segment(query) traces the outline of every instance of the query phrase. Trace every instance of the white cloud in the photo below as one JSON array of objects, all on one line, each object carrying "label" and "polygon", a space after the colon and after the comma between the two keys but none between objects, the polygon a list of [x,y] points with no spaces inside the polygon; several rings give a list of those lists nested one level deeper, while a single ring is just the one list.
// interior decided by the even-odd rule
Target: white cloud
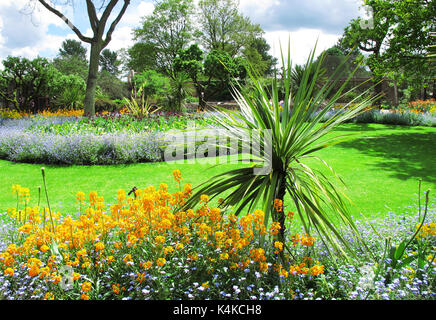
[{"label": "white cloud", "polygon": [[113,51],[117,51],[122,48],[126,48],[130,47],[134,44],[133,37],[133,29],[139,27],[141,23],[143,17],[152,14],[155,6],[150,2],[142,1],[136,6],[129,7],[122,19],[119,25],[115,30],[113,34],[112,39],[108,46],[109,49]]},{"label": "white cloud", "polygon": [[318,41],[315,52],[315,57],[317,57],[322,51],[331,47],[336,43],[340,36],[338,35],[325,33],[319,29],[300,29],[296,31],[291,32],[284,30],[266,32],[265,38],[271,47],[270,54],[278,58],[281,64],[281,60],[280,45],[282,49],[284,56],[287,56],[288,43],[290,39],[291,60],[293,64],[305,64],[310,53],[314,48],[316,41]]},{"label": "white cloud", "polygon": [[0,4],[0,59],[3,60],[6,56],[11,55],[21,56],[29,58],[34,58],[42,52],[56,51],[65,37],[48,34],[49,26],[52,25],[63,29],[68,28],[63,21],[45,9],[35,2],[29,2],[29,0],[2,0]]},{"label": "white cloud", "polygon": [[[50,58],[55,57],[64,39],[73,39],[78,40],[77,37],[61,19],[43,7],[36,0],[0,0],[0,61],[9,55],[20,56],[32,59],[40,55]],[[109,48],[112,50],[129,47],[133,44],[132,30],[140,25],[142,17],[152,13],[154,6],[151,2],[141,1],[137,5],[128,7],[126,12],[114,33]],[[83,16],[78,19],[78,9],[84,8],[63,6],[64,7],[56,7],[62,12],[74,23],[74,10],[76,10],[76,20],[82,20]],[[51,32],[50,27],[55,27],[60,29],[66,35],[60,35],[57,31],[56,35]],[[88,36],[93,36],[89,27],[84,34]],[[88,44],[84,43],[85,47],[89,48]],[[80,29],[80,25],[76,26]]]}]

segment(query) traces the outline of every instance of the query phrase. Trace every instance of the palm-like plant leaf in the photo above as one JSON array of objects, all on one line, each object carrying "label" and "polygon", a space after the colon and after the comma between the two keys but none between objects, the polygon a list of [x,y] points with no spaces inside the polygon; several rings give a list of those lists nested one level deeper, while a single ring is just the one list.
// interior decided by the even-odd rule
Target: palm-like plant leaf
[{"label": "palm-like plant leaf", "polygon": [[[256,94],[246,94],[234,86],[234,97],[240,107],[240,111],[218,111],[217,121],[233,136],[244,139],[244,134],[251,130],[270,132],[269,139],[262,138],[255,142],[262,147],[270,146],[271,152],[264,156],[271,167],[271,172],[266,175],[253,175],[253,168],[260,168],[261,164],[255,162],[251,167],[236,169],[217,175],[197,188],[196,192],[186,205],[194,206],[202,194],[215,197],[230,189],[232,193],[225,198],[220,205],[234,208],[237,215],[245,209],[250,210],[262,200],[267,224],[271,215],[277,221],[276,215],[272,208],[274,199],[278,198],[283,200],[285,193],[289,195],[307,232],[314,227],[322,238],[340,252],[344,252],[339,243],[347,245],[328,212],[332,213],[343,222],[355,229],[353,222],[346,208],[346,198],[323,172],[307,165],[305,160],[310,158],[319,160],[329,171],[334,172],[325,162],[313,155],[316,152],[341,141],[345,136],[327,136],[335,127],[354,117],[372,104],[375,98],[363,98],[359,96],[326,121],[322,122],[328,112],[332,111],[337,101],[341,96],[348,81],[344,82],[336,92],[331,93],[337,84],[335,80],[328,81],[319,87],[319,78],[323,73],[320,67],[321,63],[313,63],[315,50],[312,51],[300,76],[299,87],[292,91],[292,69],[288,47],[288,55],[286,64],[282,53],[283,71],[282,79],[285,90],[284,105],[279,104],[278,78],[274,80],[271,88],[266,88],[256,74],[249,72]],[[331,79],[339,78],[334,74]],[[321,109],[322,104],[326,105]]]}]

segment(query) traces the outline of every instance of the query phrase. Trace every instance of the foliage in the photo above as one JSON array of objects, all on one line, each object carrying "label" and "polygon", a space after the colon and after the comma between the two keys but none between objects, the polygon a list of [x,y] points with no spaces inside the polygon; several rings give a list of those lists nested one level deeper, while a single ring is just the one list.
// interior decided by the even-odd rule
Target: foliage
[{"label": "foliage", "polygon": [[157,60],[156,49],[154,45],[149,43],[141,42],[137,42],[127,50],[128,57],[127,58],[127,64],[130,69],[137,72],[141,72],[147,70],[154,70],[158,69],[158,64]]},{"label": "foliage", "polygon": [[[261,200],[267,221],[271,215],[274,222],[280,225],[279,241],[284,242],[285,216],[283,212],[272,208],[274,199],[278,199],[283,202],[285,194],[289,194],[298,211],[299,216],[308,234],[313,227],[336,249],[342,251],[336,239],[347,245],[337,231],[326,208],[333,212],[338,219],[353,228],[353,222],[346,209],[344,199],[329,179],[320,171],[311,168],[305,164],[305,159],[310,158],[318,159],[313,153],[338,142],[338,137],[325,137],[335,127],[362,112],[369,104],[371,100],[363,100],[329,120],[321,126],[317,126],[325,114],[334,107],[335,102],[342,93],[343,85],[316,117],[312,117],[313,113],[318,110],[333,86],[329,82],[314,94],[315,86],[321,72],[319,64],[315,66],[313,52],[308,59],[302,82],[295,94],[291,96],[291,83],[290,48],[288,48],[288,61],[286,66],[283,61],[283,81],[285,90],[284,105],[279,104],[277,78],[273,83],[271,90],[265,88],[258,78],[251,75],[256,91],[256,95],[245,95],[236,88],[234,95],[240,108],[240,112],[223,112],[221,118],[230,118],[231,123],[217,120],[226,131],[227,135],[247,143],[247,137],[251,137],[251,144],[256,144],[265,150],[265,154],[260,157],[261,164],[255,162],[250,167],[228,171],[213,178],[200,186],[187,205],[193,205],[198,201],[201,194],[208,194],[214,198],[227,189],[235,190],[221,202],[223,207],[233,207],[237,215],[245,208],[252,208]],[[260,130],[264,136],[251,135],[250,130],[256,132]],[[310,75],[316,66],[314,74],[310,79]],[[264,173],[265,167],[271,170]],[[329,166],[320,160],[324,164],[331,170]],[[255,174],[254,169],[259,173]]]},{"label": "foliage", "polygon": [[134,88],[131,95],[130,99],[124,98],[122,99],[123,105],[129,110],[127,111],[135,117],[142,118],[147,117],[156,111],[157,111],[151,103],[146,95],[143,91],[145,86],[140,86],[139,89]]},{"label": "foliage", "polygon": [[86,61],[86,57],[87,49],[83,46],[81,42],[73,39],[66,39],[62,44],[61,48],[59,50],[59,57],[64,58],[70,58],[74,57],[79,59],[80,60]]},{"label": "foliage", "polygon": [[[38,200],[38,206],[31,204],[30,190],[15,184],[12,189],[17,205],[3,215],[5,232],[0,239],[0,296],[4,299],[72,299],[77,300],[160,299],[305,300],[323,299],[350,300],[389,300],[434,299],[435,256],[425,257],[425,265],[422,269],[413,261],[406,267],[392,269],[392,282],[386,283],[384,276],[376,275],[376,265],[370,262],[353,236],[344,231],[345,236],[361,255],[351,263],[336,261],[329,257],[322,242],[307,235],[289,232],[289,269],[276,262],[277,253],[286,250],[284,244],[274,240],[277,229],[266,226],[264,213],[259,209],[243,217],[233,215],[223,216],[221,210],[210,206],[209,198],[204,194],[198,209],[181,212],[174,209],[184,203],[192,193],[190,184],[181,185],[184,178],[178,169],[172,172],[179,191],[170,194],[168,184],[161,183],[159,187],[134,188],[129,192],[119,188],[112,205],[107,205],[105,199],[95,191],[76,193],[76,211],[63,215],[50,209],[49,198],[45,201]],[[407,215],[393,214],[370,225],[364,221],[358,223],[357,228],[379,257],[383,258],[381,242],[388,236],[395,242],[402,237],[415,233],[414,219]],[[420,241],[425,241],[434,252],[436,238],[435,213],[429,212],[419,234]],[[405,260],[415,248],[406,249]],[[263,235],[267,240],[263,247],[260,242]]]},{"label": "foliage", "polygon": [[[192,0],[163,0],[157,2],[152,15],[145,17],[142,26],[134,31],[135,37],[139,44],[135,46],[133,52],[138,56],[148,55],[154,52],[156,65],[153,69],[155,69],[169,76],[174,73],[174,61],[179,50],[184,48],[189,42],[191,38],[192,27],[191,22],[191,17],[193,10],[193,4]],[[141,63],[143,67],[149,63]],[[137,71],[144,71],[144,69],[140,69]]]},{"label": "foliage", "polygon": [[142,88],[142,92],[147,98],[156,103],[160,102],[159,100],[167,94],[169,90],[169,82],[168,78],[160,74],[153,70],[148,70],[141,73],[136,73],[134,76],[134,85],[138,88]]},{"label": "foliage", "polygon": [[204,54],[197,44],[192,44],[189,48],[185,49],[179,51],[178,55],[175,60],[175,68],[176,72],[184,72],[190,79],[192,81],[196,91],[196,94],[199,99],[199,103],[200,107],[204,107],[205,103],[204,98],[204,87],[201,82],[200,79],[203,73],[203,56]]},{"label": "foliage", "polygon": [[253,38],[249,44],[250,45],[245,46],[242,52],[244,57],[252,67],[257,74],[264,76],[273,76],[276,70],[276,66],[278,62],[277,58],[274,57],[269,54],[270,49],[271,49],[265,38],[261,37]]},{"label": "foliage", "polygon": [[227,52],[231,57],[235,57],[245,47],[252,41],[262,35],[263,32],[259,25],[252,24],[249,18],[242,15],[238,12],[238,2],[233,0],[203,0],[199,2],[199,9],[198,18],[200,26],[199,34],[202,45],[209,51],[217,50]]},{"label": "foliage", "polygon": [[123,133],[119,133],[112,134],[108,133],[102,134],[101,132],[93,133],[72,133],[68,135],[63,135],[56,133],[49,133],[39,132],[38,135],[31,134],[31,131],[22,130],[11,128],[0,128],[0,158],[16,162],[55,164],[82,165],[105,165],[160,161],[162,160],[162,155],[161,148],[165,145],[159,132]]},{"label": "foliage", "polygon": [[[404,83],[412,88],[415,93],[425,87],[432,75],[428,67],[426,56],[428,48],[431,43],[431,37],[427,37],[430,31],[434,31],[435,6],[426,1],[416,0],[401,1],[389,0],[367,0],[363,2],[374,11],[373,22],[369,28],[361,28],[361,18],[352,20],[345,30],[344,35],[341,41],[343,46],[350,48],[357,46],[357,48],[370,54],[366,62],[377,82],[385,76],[393,77],[399,84]],[[381,86],[376,86],[377,93],[381,93]]]},{"label": "foliage", "polygon": [[65,75],[74,75],[79,76],[85,81],[87,80],[88,72],[89,67],[87,61],[74,56],[68,57],[63,58],[57,57],[53,60],[53,66],[61,73]]},{"label": "foliage", "polygon": [[229,92],[233,82],[237,79],[242,80],[246,77],[246,65],[242,58],[232,58],[227,52],[219,50],[211,50],[206,57],[204,64],[204,74],[208,80],[204,85],[208,92],[207,96],[213,96],[219,92]]},{"label": "foliage", "polygon": [[74,75],[64,75],[60,74],[53,78],[53,90],[56,94],[54,105],[63,109],[76,109],[83,108],[83,100],[85,95],[86,85],[84,81],[81,77]]},{"label": "foliage", "polygon": [[108,72],[103,69],[100,73],[97,81],[98,87],[102,92],[108,99],[121,99],[129,95],[128,85],[124,82]]},{"label": "foliage", "polygon": [[106,72],[113,76],[116,76],[120,73],[119,68],[121,63],[118,59],[118,55],[117,52],[109,50],[110,49],[104,49],[101,53],[100,59],[100,63],[101,71],[105,71]]},{"label": "foliage", "polygon": [[40,57],[30,60],[26,58],[14,57],[9,56],[3,61],[4,69],[0,73],[0,95],[19,112],[35,112],[38,105],[38,99],[53,96],[52,80],[57,73],[56,69],[45,59]]},{"label": "foliage", "polygon": [[[125,296],[134,299],[170,299],[198,297],[210,297],[219,298],[232,297],[242,299],[265,294],[264,290],[273,291],[281,278],[284,298],[292,298],[292,292],[288,290],[300,275],[307,276],[307,280],[298,279],[303,282],[309,282],[324,272],[324,267],[309,257],[314,239],[305,235],[296,235],[295,250],[299,254],[289,258],[293,263],[291,271],[286,270],[271,259],[284,248],[281,242],[271,242],[267,249],[259,246],[259,237],[267,234],[274,238],[275,229],[268,230],[264,222],[264,213],[259,210],[242,218],[231,216],[224,218],[219,209],[208,207],[208,196],[202,196],[202,206],[196,211],[179,212],[173,210],[184,203],[191,194],[191,186],[187,184],[171,195],[163,182],[158,189],[152,186],[142,189],[133,189],[129,198],[125,190],[118,190],[115,204],[109,207],[104,204],[105,200],[94,191],[89,193],[89,203],[85,203],[85,194],[79,191],[76,196],[79,212],[74,215],[63,216],[47,208],[31,207],[29,190],[18,185],[12,186],[17,198],[17,204],[24,203],[23,208],[9,209],[8,216],[14,227],[10,235],[13,239],[1,254],[1,263],[8,290],[16,290],[23,285],[24,274],[33,279],[39,290],[36,297],[46,299],[120,299]],[[229,276],[254,284],[250,290],[236,290],[234,285],[238,282],[227,283]],[[182,179],[180,171],[174,170],[174,177],[179,186]],[[35,298],[27,289],[22,298]],[[70,268],[68,279],[62,272],[62,268]],[[182,276],[189,271],[190,277]],[[193,285],[197,292],[191,290]]]},{"label": "foliage", "polygon": [[421,100],[413,101],[409,102],[408,106],[409,110],[414,111],[418,113],[423,113],[427,112],[434,113],[436,114],[436,101],[435,99],[432,99],[428,100]]}]

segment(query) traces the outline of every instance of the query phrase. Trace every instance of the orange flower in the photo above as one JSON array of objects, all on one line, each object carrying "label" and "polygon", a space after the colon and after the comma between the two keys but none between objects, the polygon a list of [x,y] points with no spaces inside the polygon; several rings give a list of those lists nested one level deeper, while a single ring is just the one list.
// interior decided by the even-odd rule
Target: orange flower
[{"label": "orange flower", "polygon": [[156,260],[156,264],[161,267],[165,265],[166,263],[166,259],[164,258],[159,258]]},{"label": "orange flower", "polygon": [[281,226],[279,222],[273,222],[270,228],[270,230],[272,234],[272,235],[276,235],[278,234],[280,229],[281,229]]},{"label": "orange flower", "polygon": [[4,272],[4,275],[9,276],[13,276],[14,274],[14,270],[11,268],[6,268]]},{"label": "orange flower", "polygon": [[89,282],[85,282],[81,285],[81,289],[83,292],[87,292],[91,290],[91,283]]},{"label": "orange flower", "polygon": [[280,199],[275,199],[274,202],[274,206],[273,204],[274,209],[278,212],[282,212],[283,210],[283,201]]},{"label": "orange flower", "polygon": [[175,180],[179,185],[181,180],[182,180],[181,173],[179,169],[175,169],[177,170],[173,170],[173,175]]},{"label": "orange flower", "polygon": [[95,245],[95,249],[98,251],[100,251],[104,250],[105,247],[103,243],[101,242],[97,242]]},{"label": "orange flower", "polygon": [[54,298],[55,298],[53,293],[49,292],[47,292],[44,296],[44,300],[54,300]]}]

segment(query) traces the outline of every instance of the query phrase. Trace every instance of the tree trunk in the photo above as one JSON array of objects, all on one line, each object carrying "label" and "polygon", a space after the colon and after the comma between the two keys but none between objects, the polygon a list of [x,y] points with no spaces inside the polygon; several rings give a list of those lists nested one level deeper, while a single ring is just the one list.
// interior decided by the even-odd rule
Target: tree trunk
[{"label": "tree trunk", "polygon": [[398,87],[397,82],[398,81],[394,80],[394,102],[395,106],[398,106],[399,102],[398,93]]},{"label": "tree trunk", "polygon": [[381,104],[381,100],[383,97],[384,96],[383,91],[383,82],[379,80],[381,79],[375,79],[376,83],[374,88],[376,96],[380,97],[373,103],[377,106],[380,106]]},{"label": "tree trunk", "polygon": [[434,78],[433,83],[432,98],[435,99],[436,99],[436,81]]},{"label": "tree trunk", "polygon": [[199,101],[198,109],[201,111],[204,111],[206,106],[206,102],[204,98],[204,90],[201,85],[201,84],[197,82],[196,86],[195,84],[196,91]]},{"label": "tree trunk", "polygon": [[[286,229],[285,224],[285,218],[286,218],[284,210],[284,199],[286,192],[286,180],[284,177],[284,179],[279,187],[277,198],[278,199],[282,200],[283,204],[283,209],[279,212],[275,211],[274,218],[275,222],[279,222],[281,227],[281,228],[278,234],[278,241],[282,242],[285,246],[286,243],[285,234]],[[279,254],[281,260],[285,268],[288,269],[289,265],[288,261],[286,259],[284,253],[284,248]]]},{"label": "tree trunk", "polygon": [[97,82],[99,63],[100,54],[102,49],[102,46],[100,42],[92,42],[91,45],[90,60],[88,77],[87,82],[85,98],[84,103],[84,115],[87,117],[91,117],[95,116],[95,96],[96,92]]}]

